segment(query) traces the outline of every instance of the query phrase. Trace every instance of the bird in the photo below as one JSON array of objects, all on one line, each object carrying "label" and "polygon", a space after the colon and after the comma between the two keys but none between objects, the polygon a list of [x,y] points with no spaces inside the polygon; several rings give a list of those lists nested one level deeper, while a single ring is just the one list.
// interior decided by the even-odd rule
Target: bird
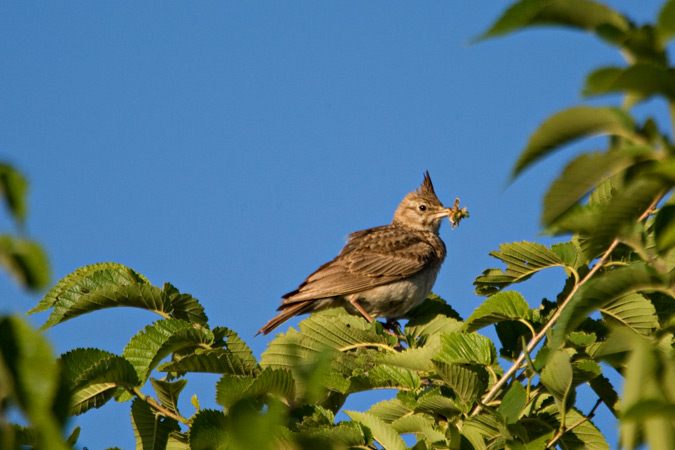
[{"label": "bird", "polygon": [[440,224],[447,216],[454,227],[462,217],[469,217],[466,208],[459,209],[459,198],[452,207],[445,207],[436,195],[428,170],[420,187],[405,196],[395,211],[391,224],[367,229],[350,234],[344,247],[334,259],[322,265],[310,275],[294,290],[282,296],[283,300],[278,308],[281,312],[266,323],[256,334],[267,334],[292,317],[302,314],[335,307],[343,307],[351,314],[360,315],[370,322],[378,318],[386,318],[388,326],[398,319],[405,318],[406,313],[424,301],[431,291],[447,253],[445,244],[439,236]]}]

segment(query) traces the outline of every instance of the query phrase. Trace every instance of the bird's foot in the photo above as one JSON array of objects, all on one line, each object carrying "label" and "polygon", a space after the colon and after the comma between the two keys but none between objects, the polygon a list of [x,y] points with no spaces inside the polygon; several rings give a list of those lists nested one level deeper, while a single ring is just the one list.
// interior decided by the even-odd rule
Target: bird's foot
[{"label": "bird's foot", "polygon": [[384,331],[393,336],[397,337],[401,335],[400,327],[399,323],[395,320],[391,319],[388,319],[383,325]]}]

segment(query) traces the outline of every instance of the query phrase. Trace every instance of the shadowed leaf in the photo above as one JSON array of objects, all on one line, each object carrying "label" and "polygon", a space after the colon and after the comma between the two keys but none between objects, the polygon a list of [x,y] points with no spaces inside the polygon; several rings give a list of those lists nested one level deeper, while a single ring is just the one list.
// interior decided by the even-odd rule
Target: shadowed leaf
[{"label": "shadowed leaf", "polygon": [[33,290],[38,290],[47,287],[50,280],[50,272],[49,263],[46,254],[41,246],[36,242],[7,235],[0,235],[0,265],[23,287]]}]

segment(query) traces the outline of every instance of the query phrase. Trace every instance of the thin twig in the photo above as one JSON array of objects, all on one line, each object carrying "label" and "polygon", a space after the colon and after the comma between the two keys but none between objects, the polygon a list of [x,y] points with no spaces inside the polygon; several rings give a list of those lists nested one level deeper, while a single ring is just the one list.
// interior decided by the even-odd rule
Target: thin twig
[{"label": "thin twig", "polygon": [[599,398],[594,406],[588,414],[584,417],[568,427],[564,428],[561,428],[558,432],[547,445],[546,448],[549,448],[562,437],[563,434],[573,429],[587,421],[591,420],[594,416],[596,410],[602,402],[602,399]]},{"label": "thin twig", "polygon": [[145,402],[159,413],[163,415],[171,418],[188,426],[188,427],[192,425],[186,418],[179,414],[174,413],[160,404],[153,398],[145,395],[136,387],[135,387],[129,391]]},{"label": "thin twig", "polygon": [[[594,276],[596,272],[602,268],[611,254],[621,241],[617,238],[615,238],[600,259],[584,277],[584,278],[575,285],[560,306],[539,333],[534,337],[505,374],[501,377],[484,397],[481,403],[486,404],[493,400],[499,391],[506,383],[519,369],[526,357],[526,353],[531,353],[540,342],[545,338],[547,333],[557,321],[566,307],[579,289],[583,285]],[[665,193],[663,191],[650,205],[637,220],[641,221],[648,217]],[[472,416],[478,414],[481,410],[480,403],[471,414]]]}]

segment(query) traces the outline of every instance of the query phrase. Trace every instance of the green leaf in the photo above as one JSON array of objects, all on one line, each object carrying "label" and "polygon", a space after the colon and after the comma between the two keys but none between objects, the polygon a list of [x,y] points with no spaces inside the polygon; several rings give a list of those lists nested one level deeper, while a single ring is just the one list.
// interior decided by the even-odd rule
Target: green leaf
[{"label": "green leaf", "polygon": [[258,403],[247,398],[236,403],[228,412],[229,423],[227,428],[228,436],[228,449],[239,450],[247,450],[251,449],[262,450],[275,450],[280,447],[278,441],[281,436],[284,417],[287,407],[279,402],[269,402],[267,409],[261,413]]},{"label": "green leaf", "polygon": [[355,411],[343,411],[353,420],[358,421],[370,429],[375,440],[386,450],[405,450],[407,447],[405,443],[394,428],[394,427],[374,415]]},{"label": "green leaf", "polygon": [[503,291],[492,296],[482,303],[467,320],[465,324],[466,331],[472,332],[498,322],[504,321],[524,319],[527,315],[529,311],[529,306],[520,293],[513,291]]},{"label": "green leaf", "polygon": [[599,69],[590,74],[583,89],[583,94],[587,96],[599,95],[617,92],[623,92],[637,95],[643,100],[654,95],[662,95],[671,101],[675,99],[675,76],[667,66],[650,62],[638,62],[626,68],[610,67]]},{"label": "green leaf", "polygon": [[540,244],[525,241],[518,243],[500,244],[500,250],[491,252],[490,255],[501,260],[508,265],[504,273],[498,269],[488,269],[474,281],[477,295],[490,295],[508,285],[526,280],[538,271],[551,267],[565,267],[563,260],[555,253],[548,248]]},{"label": "green leaf", "polygon": [[483,39],[495,37],[515,32],[527,27],[541,25],[558,25],[578,28],[593,32],[603,28],[610,27],[619,31],[628,31],[629,23],[627,19],[619,13],[600,3],[586,0],[569,0],[565,1],[547,0],[522,0],[510,6],[492,27],[478,39]]},{"label": "green leaf", "polygon": [[404,333],[409,344],[412,343],[414,347],[420,347],[425,346],[430,336],[453,332],[461,329],[465,324],[453,318],[441,315],[430,318],[423,321],[419,319],[409,321],[404,328]]},{"label": "green leaf", "polygon": [[71,414],[76,415],[81,414],[92,408],[99,408],[108,401],[119,387],[130,388],[138,386],[139,382],[137,375],[133,367],[127,360],[120,356],[112,356],[97,362],[81,374],[77,379],[73,387]]},{"label": "green leaf", "polygon": [[184,320],[193,323],[201,325],[207,325],[208,319],[204,311],[204,309],[197,299],[193,298],[190,294],[180,293],[174,286],[169,283],[164,283],[162,291],[168,295],[170,302],[173,307],[172,316],[175,318]]},{"label": "green leaf", "polygon": [[349,391],[357,391],[370,390],[380,388],[393,388],[401,390],[414,390],[420,387],[421,382],[419,376],[416,371],[382,364],[374,367],[366,374],[352,378],[352,386]]},{"label": "green leaf", "polygon": [[50,280],[50,272],[49,263],[46,254],[40,245],[36,242],[7,235],[0,235],[0,265],[23,287],[33,290],[37,290],[45,288],[48,284]]},{"label": "green leaf", "polygon": [[226,417],[222,412],[208,409],[205,409],[198,412],[194,417],[193,423],[190,429],[189,436],[191,450],[226,450],[228,441],[227,424]]},{"label": "green leaf", "polygon": [[546,226],[550,225],[571,208],[585,195],[605,178],[625,169],[635,162],[637,154],[647,155],[653,152],[650,148],[632,148],[630,153],[624,150],[617,150],[604,153],[597,152],[591,153],[584,153],[569,163],[559,178],[554,181],[545,196],[542,217],[542,223]]},{"label": "green leaf", "polygon": [[133,401],[131,408],[131,419],[136,439],[136,450],[149,450],[162,449],[166,448],[170,432],[181,431],[176,420],[158,414],[145,402],[138,398]]},{"label": "green leaf", "polygon": [[668,41],[675,36],[675,0],[669,0],[664,3],[658,17],[657,28],[661,42],[664,48]]},{"label": "green leaf", "polygon": [[4,198],[7,207],[12,217],[16,223],[23,226],[27,213],[27,201],[28,181],[23,175],[10,165],[4,163],[0,163],[0,193]]},{"label": "green leaf", "polygon": [[296,387],[301,397],[307,389],[308,370],[313,368],[322,354],[330,353],[330,361],[331,373],[335,376],[350,377],[355,369],[363,370],[364,366],[373,366],[382,348],[390,348],[392,336],[381,332],[381,324],[368,323],[365,319],[347,314],[341,307],[313,314],[300,323],[301,334],[291,328],[287,333],[278,335],[271,343],[261,357],[260,366],[290,370],[296,379]]},{"label": "green leaf", "polygon": [[598,135],[607,135],[620,136],[638,144],[642,143],[642,139],[636,134],[635,125],[631,116],[621,109],[605,107],[592,107],[580,106],[561,111],[550,117],[532,134],[525,150],[521,153],[512,173],[513,178],[517,177],[522,171],[540,159],[558,149],[564,145],[581,138]]},{"label": "green leaf", "polygon": [[283,398],[289,401],[294,398],[295,384],[291,372],[287,370],[266,368],[255,378],[253,382],[243,394],[247,397],[257,397],[263,395],[271,395]]},{"label": "green leaf", "polygon": [[442,349],[436,357],[439,361],[449,363],[474,364],[478,364],[486,366],[493,366],[496,362],[496,350],[491,340],[476,333],[463,333],[458,332],[441,336]]},{"label": "green leaf", "polygon": [[658,320],[654,306],[651,302],[641,295],[637,293],[632,293],[610,302],[602,307],[598,308],[605,319],[611,323],[618,323],[630,329],[639,334],[647,336],[651,334],[653,330],[659,326]]},{"label": "green leaf", "polygon": [[399,434],[415,434],[418,438],[418,440],[425,440],[427,443],[432,444],[438,443],[447,445],[445,434],[440,427],[435,424],[433,419],[427,415],[419,414],[412,414],[400,418],[394,421],[391,425]]},{"label": "green leaf", "polygon": [[399,399],[391,399],[389,400],[382,401],[374,405],[368,410],[368,414],[373,415],[386,422],[390,423],[408,414],[412,413],[412,409],[410,408]]},{"label": "green leaf", "polygon": [[254,377],[232,375],[225,373],[219,380],[216,385],[216,402],[220,405],[229,408],[242,398],[245,396],[246,390],[250,387],[254,380]]},{"label": "green leaf", "polygon": [[525,389],[520,382],[515,381],[508,390],[498,408],[498,412],[503,416],[507,424],[512,424],[517,422],[527,402],[527,394]]},{"label": "green leaf", "polygon": [[63,450],[67,448],[64,442],[60,420],[65,421],[65,417],[60,417],[54,412],[63,409],[61,402],[68,402],[68,397],[60,397],[62,379],[59,368],[53,357],[51,348],[44,336],[34,331],[24,319],[17,317],[1,317],[0,322],[0,389],[3,399],[3,409],[11,403],[18,405],[22,412],[22,416],[32,425],[32,433],[38,448]]},{"label": "green leaf", "polygon": [[64,297],[60,297],[46,323],[42,326],[41,330],[47,329],[55,325],[84,314],[107,308],[124,306],[145,309],[166,317],[172,312],[173,308],[169,299],[160,289],[149,285],[130,285],[126,286],[105,286],[96,288],[80,295],[72,301]]},{"label": "green leaf", "polygon": [[116,354],[95,348],[76,348],[60,356],[58,361],[60,365],[64,378],[69,385],[76,385],[81,378],[86,378],[86,372],[101,361],[116,356]]},{"label": "green leaf", "polygon": [[421,412],[435,416],[439,415],[448,419],[450,419],[457,416],[463,412],[467,413],[467,408],[454,402],[453,400],[448,397],[444,396],[439,388],[437,388],[427,392],[419,398],[414,412]]},{"label": "green leaf", "polygon": [[[590,420],[586,420],[562,435],[561,440],[565,448],[571,450],[611,450],[603,435],[598,429]],[[565,416],[567,424],[577,424],[586,417],[573,407],[567,411]]]},{"label": "green leaf", "polygon": [[187,384],[187,380],[181,379],[172,382],[150,378],[150,380],[156,393],[161,405],[168,409],[174,413],[178,413],[178,409],[177,404],[179,395]]},{"label": "green leaf", "polygon": [[131,339],[125,348],[122,355],[134,366],[141,384],[145,382],[154,368],[165,358],[173,352],[182,348],[193,348],[203,343],[208,343],[213,340],[213,335],[206,329],[195,329],[191,323],[181,320],[171,319],[157,321],[147,326]]},{"label": "green leaf", "polygon": [[594,391],[603,402],[609,409],[616,418],[617,415],[617,410],[619,406],[619,397],[610,381],[604,375],[600,375],[589,381],[589,384]]},{"label": "green leaf", "polygon": [[552,394],[559,406],[559,410],[563,411],[567,409],[566,403],[572,389],[573,375],[573,371],[569,354],[563,350],[559,350],[552,354],[541,372],[541,382],[547,388],[548,392]]},{"label": "green leaf", "polygon": [[[561,314],[554,329],[550,345],[553,348],[558,348],[570,332],[576,329],[590,312],[606,307],[615,301],[629,294],[643,290],[652,290],[659,285],[659,280],[651,269],[641,263],[634,263],[630,265],[616,268],[595,276],[579,288]],[[610,311],[610,315],[615,314],[630,319],[630,306],[618,303],[615,310]],[[643,322],[644,309],[638,313],[639,323]],[[625,308],[625,314],[621,311]]]},{"label": "green leaf", "polygon": [[654,232],[657,250],[662,254],[675,247],[675,205],[664,205],[657,213],[654,223]]},{"label": "green leaf", "polygon": [[80,296],[98,287],[110,285],[115,285],[150,284],[146,278],[131,269],[120,264],[114,263],[98,263],[79,268],[59,281],[45,296],[28,314],[45,311],[54,306],[58,299],[65,298],[71,302],[76,300]]},{"label": "green leaf", "polygon": [[221,342],[221,340],[225,340],[224,344],[229,352],[230,352],[240,360],[244,368],[252,373],[256,373],[259,372],[258,362],[251,350],[244,341],[240,338],[236,332],[224,327],[214,327],[213,332],[217,342]]},{"label": "green leaf", "polygon": [[602,211],[596,228],[585,244],[590,254],[597,255],[606,250],[614,239],[621,237],[626,231],[627,224],[632,224],[650,207],[653,202],[663,191],[667,185],[662,179],[650,176],[641,176],[630,183],[624,189],[618,190],[609,203]]},{"label": "green leaf", "polygon": [[163,372],[175,372],[182,373],[191,372],[229,374],[242,376],[251,375],[258,372],[257,368],[248,367],[245,363],[227,349],[218,348],[214,349],[198,350],[194,353],[181,358],[179,360],[168,362],[160,366],[159,370]]},{"label": "green leaf", "polygon": [[428,371],[433,369],[432,361],[441,349],[440,339],[440,335],[436,335],[426,343],[425,347],[418,347],[404,350],[399,352],[383,354],[378,361],[384,364],[417,371]]},{"label": "green leaf", "polygon": [[488,382],[488,373],[484,367],[473,365],[449,364],[438,361],[433,361],[435,367],[438,374],[456,394],[463,404],[472,404],[477,401],[484,392]]}]

